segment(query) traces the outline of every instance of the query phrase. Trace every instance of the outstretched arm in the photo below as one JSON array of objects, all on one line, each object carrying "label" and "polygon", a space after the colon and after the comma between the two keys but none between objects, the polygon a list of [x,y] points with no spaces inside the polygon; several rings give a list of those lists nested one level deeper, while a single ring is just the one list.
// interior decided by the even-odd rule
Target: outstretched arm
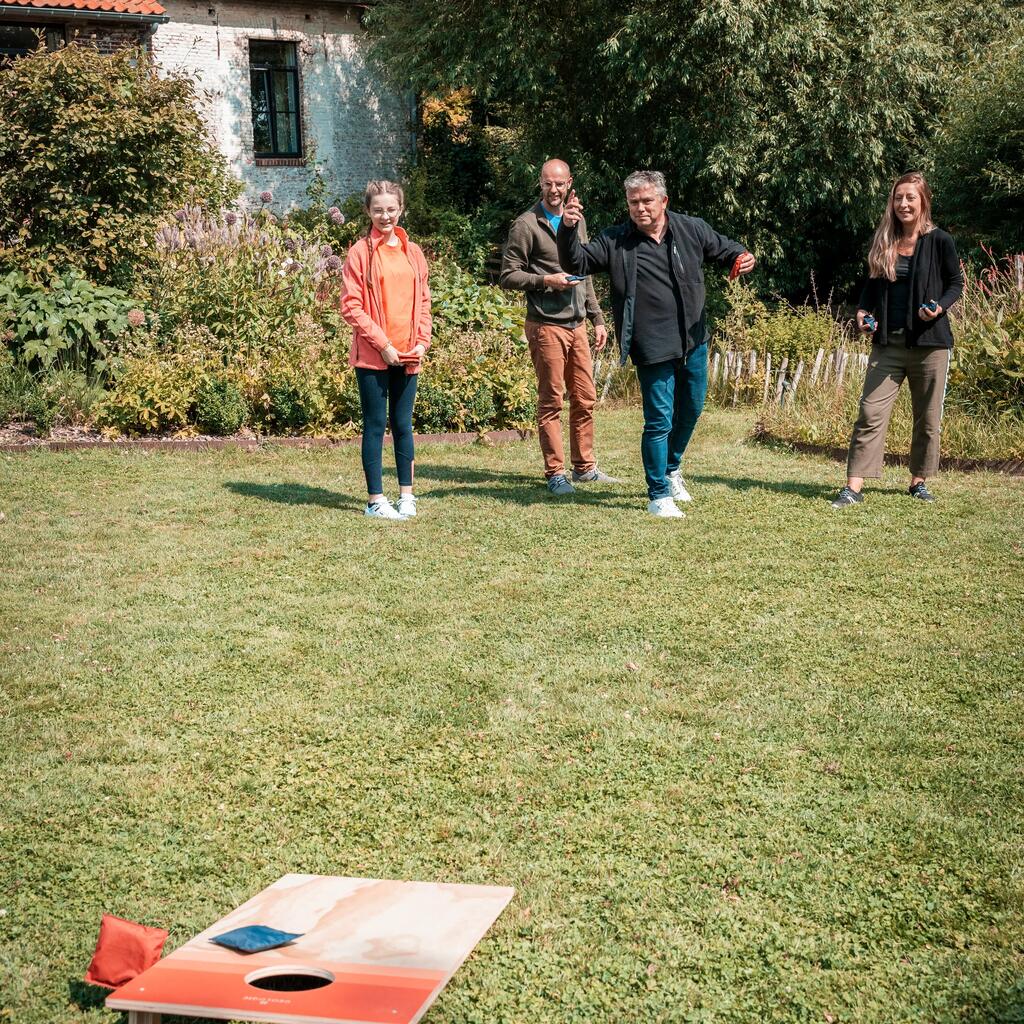
[{"label": "outstretched arm", "polygon": [[714,230],[704,220],[699,221],[702,231],[704,256],[706,260],[716,262],[725,267],[735,270],[736,274],[746,274],[753,270],[756,263],[755,257],[741,244],[730,239]]}]

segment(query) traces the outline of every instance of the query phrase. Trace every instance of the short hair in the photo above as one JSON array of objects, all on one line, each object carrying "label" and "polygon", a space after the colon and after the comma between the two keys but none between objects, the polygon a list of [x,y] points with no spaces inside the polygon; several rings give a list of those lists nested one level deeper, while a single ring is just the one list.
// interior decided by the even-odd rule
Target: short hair
[{"label": "short hair", "polygon": [[653,187],[657,194],[663,197],[667,197],[666,183],[664,174],[658,171],[644,170],[637,170],[630,174],[624,181],[624,188],[627,192],[633,190],[643,188],[648,186]]},{"label": "short hair", "polygon": [[405,206],[403,188],[398,184],[388,180],[372,180],[367,183],[363,201],[364,208],[368,211],[373,198],[379,195],[386,194],[393,195],[397,198],[400,208],[404,210]]}]

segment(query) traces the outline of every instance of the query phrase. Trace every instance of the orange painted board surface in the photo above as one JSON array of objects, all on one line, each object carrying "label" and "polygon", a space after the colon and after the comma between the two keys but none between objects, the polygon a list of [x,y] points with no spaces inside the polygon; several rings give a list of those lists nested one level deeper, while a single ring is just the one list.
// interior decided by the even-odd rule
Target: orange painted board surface
[{"label": "orange painted board surface", "polygon": [[[292,1024],[415,1024],[513,896],[510,888],[288,874],[110,996],[106,1002],[110,1008]],[[263,924],[286,931],[305,933],[291,945],[250,955],[239,954],[210,943],[210,937],[249,924]],[[331,981],[322,987],[305,991],[268,991],[250,983],[263,973],[312,972]]]}]

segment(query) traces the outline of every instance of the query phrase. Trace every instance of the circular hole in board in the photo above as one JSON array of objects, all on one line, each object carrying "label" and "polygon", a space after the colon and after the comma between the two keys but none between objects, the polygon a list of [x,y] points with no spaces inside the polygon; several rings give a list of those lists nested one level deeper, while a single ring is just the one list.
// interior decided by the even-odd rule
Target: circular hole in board
[{"label": "circular hole in board", "polygon": [[315,990],[331,984],[335,979],[334,975],[328,971],[319,968],[299,966],[277,966],[256,970],[245,977],[245,982],[254,987],[268,991],[291,992]]}]

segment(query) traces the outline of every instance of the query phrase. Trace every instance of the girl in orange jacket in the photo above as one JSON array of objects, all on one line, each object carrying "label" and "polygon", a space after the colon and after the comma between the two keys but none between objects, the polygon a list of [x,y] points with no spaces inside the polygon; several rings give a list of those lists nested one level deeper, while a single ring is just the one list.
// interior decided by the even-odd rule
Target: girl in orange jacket
[{"label": "girl in orange jacket", "polygon": [[[343,269],[342,316],[354,329],[349,363],[356,369],[363,417],[362,460],[369,495],[364,515],[400,521],[416,515],[416,499],[413,493],[414,457],[412,414],[421,359],[430,345],[432,323],[427,263],[422,251],[397,223],[404,209],[404,192],[398,184],[384,180],[368,182],[363,203],[372,224],[368,234],[350,247]],[[397,508],[383,495],[382,470],[383,437],[388,423],[392,434],[400,492]]]}]

